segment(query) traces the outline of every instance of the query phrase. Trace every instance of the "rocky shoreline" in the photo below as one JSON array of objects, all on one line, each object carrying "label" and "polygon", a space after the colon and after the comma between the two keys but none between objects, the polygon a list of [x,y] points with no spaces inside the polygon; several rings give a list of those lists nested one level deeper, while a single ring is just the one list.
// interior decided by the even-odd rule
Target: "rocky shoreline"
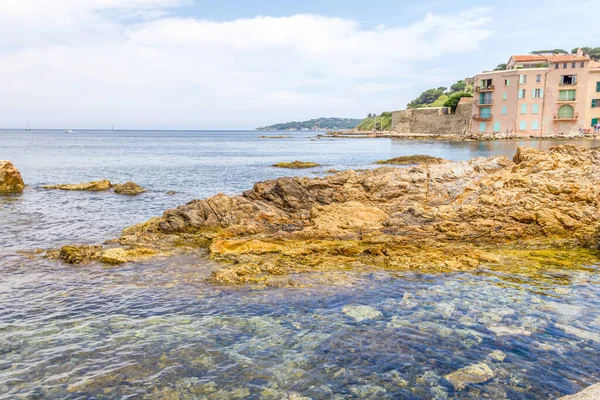
[{"label": "rocky shoreline", "polygon": [[194,200],[185,205],[166,211],[163,216],[126,229],[120,238],[103,247],[70,246],[68,251],[49,253],[66,261],[84,262],[98,260],[113,263],[135,261],[187,247],[206,248],[212,258],[223,261],[223,268],[212,273],[211,281],[220,284],[252,282],[268,284],[295,273],[339,270],[370,266],[402,270],[454,271],[475,269],[481,266],[502,266],[527,265],[537,269],[552,266],[568,267],[597,262],[600,237],[600,149],[587,149],[571,145],[560,145],[545,151],[520,147],[512,161],[504,157],[478,158],[468,161],[398,168],[384,167],[360,173],[345,171],[323,178],[284,178],[256,183],[254,188],[239,196],[218,195],[204,200]]},{"label": "rocky shoreline", "polygon": [[467,141],[483,141],[506,140],[524,139],[541,140],[572,140],[577,139],[600,140],[600,135],[588,134],[566,134],[542,136],[521,135],[517,133],[501,133],[478,135],[465,134],[467,135],[445,134],[409,133],[403,133],[391,131],[376,132],[368,131],[355,131],[340,132],[336,131],[328,132],[324,135],[319,135],[316,137],[353,138],[387,138],[420,140],[444,140]]}]

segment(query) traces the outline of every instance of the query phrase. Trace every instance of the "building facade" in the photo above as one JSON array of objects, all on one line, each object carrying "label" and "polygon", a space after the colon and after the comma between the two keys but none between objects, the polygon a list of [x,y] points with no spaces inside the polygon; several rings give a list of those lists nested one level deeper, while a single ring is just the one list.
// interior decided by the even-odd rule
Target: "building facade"
[{"label": "building facade", "polygon": [[579,52],[578,54],[562,55],[516,55],[511,57],[505,70],[480,73],[474,79],[474,94],[473,113],[470,130],[473,135],[506,134],[513,134],[521,136],[542,136],[577,133],[582,129],[590,129],[600,121],[600,64]]}]

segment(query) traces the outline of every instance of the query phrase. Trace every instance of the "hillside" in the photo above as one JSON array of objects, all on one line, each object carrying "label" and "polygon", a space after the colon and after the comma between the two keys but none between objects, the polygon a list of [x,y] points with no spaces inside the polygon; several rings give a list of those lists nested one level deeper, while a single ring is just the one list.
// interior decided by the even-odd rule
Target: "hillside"
[{"label": "hillside", "polygon": [[381,131],[387,131],[391,129],[392,121],[392,112],[384,112],[379,115],[369,114],[369,116],[361,121],[356,128],[357,130],[364,131],[374,131],[372,130]]},{"label": "hillside", "polygon": [[270,126],[260,127],[255,129],[262,131],[287,131],[310,130],[347,130],[355,128],[361,121],[361,119],[345,118],[320,118],[316,119],[312,119],[307,121],[297,121],[275,124]]}]

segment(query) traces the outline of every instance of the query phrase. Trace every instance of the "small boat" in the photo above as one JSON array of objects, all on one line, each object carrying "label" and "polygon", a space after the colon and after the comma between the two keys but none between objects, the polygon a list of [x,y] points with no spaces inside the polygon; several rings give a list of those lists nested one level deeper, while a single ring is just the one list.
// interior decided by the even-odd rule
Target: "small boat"
[{"label": "small boat", "polygon": [[31,129],[29,123],[27,123],[26,126],[25,130],[28,131],[32,130]]},{"label": "small boat", "polygon": [[67,133],[72,133],[72,130],[70,129],[65,129],[64,132]]}]

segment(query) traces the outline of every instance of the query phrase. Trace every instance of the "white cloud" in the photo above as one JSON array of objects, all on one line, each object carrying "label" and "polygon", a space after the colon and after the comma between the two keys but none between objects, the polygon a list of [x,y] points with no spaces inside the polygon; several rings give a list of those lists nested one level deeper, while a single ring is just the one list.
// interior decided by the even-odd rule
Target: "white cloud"
[{"label": "white cloud", "polygon": [[401,108],[409,96],[400,93],[405,86],[432,79],[429,73],[419,70],[419,62],[475,50],[491,33],[486,29],[488,9],[476,9],[449,15],[429,15],[412,25],[400,27],[380,26],[366,30],[351,20],[313,15],[296,15],[288,17],[262,17],[221,22],[172,17],[166,12],[183,2],[175,0],[24,0],[0,5],[0,77],[5,95],[0,98],[0,108],[9,111],[0,115],[0,126],[21,126],[27,121],[38,126],[103,127],[110,126],[138,128],[250,128],[265,123],[319,116],[357,116],[380,109]]}]

